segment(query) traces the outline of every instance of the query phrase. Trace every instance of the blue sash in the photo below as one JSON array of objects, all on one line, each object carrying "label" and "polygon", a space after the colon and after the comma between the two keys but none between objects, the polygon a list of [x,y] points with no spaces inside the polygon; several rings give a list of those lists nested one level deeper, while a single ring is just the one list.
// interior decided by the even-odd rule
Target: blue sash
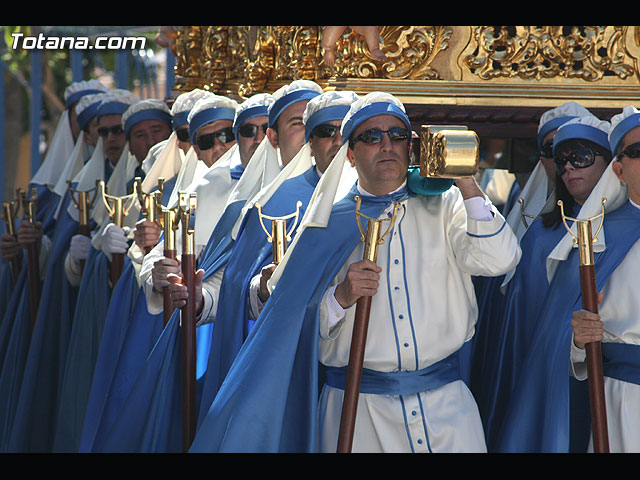
[{"label": "blue sash", "polygon": [[[360,388],[360,392],[385,395],[408,395],[438,388],[461,378],[459,367],[459,350],[451,355],[423,369],[414,371],[382,372],[363,368]],[[327,385],[344,390],[345,389],[348,367],[325,367]]]},{"label": "blue sash", "polygon": [[602,343],[603,371],[605,376],[623,381],[640,385],[640,345],[617,343]]}]

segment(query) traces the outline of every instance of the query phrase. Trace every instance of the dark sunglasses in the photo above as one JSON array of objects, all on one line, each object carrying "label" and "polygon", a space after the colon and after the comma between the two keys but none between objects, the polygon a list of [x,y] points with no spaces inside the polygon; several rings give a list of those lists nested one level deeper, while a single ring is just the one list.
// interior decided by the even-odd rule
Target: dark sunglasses
[{"label": "dark sunglasses", "polygon": [[640,158],[640,143],[629,144],[618,156],[618,159],[620,159],[624,156],[635,159],[636,158]]},{"label": "dark sunglasses", "polygon": [[199,136],[196,140],[196,144],[200,150],[207,150],[212,148],[215,142],[216,138],[222,143],[227,143],[231,142],[235,140],[235,138],[232,127],[229,127],[210,133]]},{"label": "dark sunglasses", "polygon": [[553,142],[551,141],[552,142],[548,142],[542,146],[539,153],[541,157],[548,158],[553,158]]},{"label": "dark sunglasses", "polygon": [[269,124],[265,123],[261,125],[249,124],[244,124],[238,128],[238,134],[245,138],[251,138],[257,136],[258,129],[262,129],[262,130],[265,135]]},{"label": "dark sunglasses", "polygon": [[326,124],[315,127],[312,132],[312,135],[321,138],[331,138],[335,136],[340,130],[340,126]]},{"label": "dark sunglasses", "polygon": [[601,154],[589,148],[583,147],[567,153],[563,153],[558,155],[554,158],[554,162],[558,175],[561,176],[565,173],[566,169],[565,167],[567,162],[570,162],[574,168],[586,168],[590,166],[595,162],[596,156]]},{"label": "dark sunglasses", "polygon": [[190,140],[189,132],[188,128],[181,128],[176,130],[176,135],[179,141],[184,142],[189,142]]},{"label": "dark sunglasses", "polygon": [[352,140],[352,145],[359,141],[368,144],[380,143],[383,138],[383,134],[387,134],[392,142],[406,141],[410,138],[408,129],[398,127],[394,127],[386,131],[375,128],[364,131]]},{"label": "dark sunglasses", "polygon": [[116,126],[108,127],[102,127],[98,128],[98,132],[99,136],[103,137],[107,137],[110,132],[114,135],[119,135],[124,133],[124,130],[121,125],[114,125]]}]

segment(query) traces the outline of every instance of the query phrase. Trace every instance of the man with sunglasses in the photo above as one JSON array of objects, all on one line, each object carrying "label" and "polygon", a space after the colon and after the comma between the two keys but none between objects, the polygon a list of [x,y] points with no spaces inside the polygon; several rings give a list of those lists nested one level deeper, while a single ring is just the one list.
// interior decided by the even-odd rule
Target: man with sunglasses
[{"label": "man with sunglasses", "polygon": [[[572,374],[581,381],[587,380],[585,344],[596,341],[602,342],[606,412],[609,446],[612,453],[640,452],[640,417],[637,406],[640,401],[640,361],[639,345],[640,331],[638,296],[634,284],[640,262],[640,242],[636,241],[606,282],[598,282],[600,286],[598,314],[581,309],[573,312],[571,321],[573,336],[571,347]],[[628,196],[628,203],[619,208],[629,209],[626,231],[622,235],[632,238],[640,222],[640,111],[631,105],[610,119],[612,126],[609,138],[612,150],[616,155],[611,167],[616,177],[624,186]],[[613,238],[604,226],[607,244],[616,242],[618,238]],[[588,451],[594,450],[591,443]]]},{"label": "man with sunglasses", "polygon": [[211,94],[202,98],[195,104],[188,117],[190,141],[198,155],[198,158],[210,167],[228,150],[235,144],[235,137],[233,131],[233,124],[237,103],[233,100],[219,95]]},{"label": "man with sunglasses", "polygon": [[[217,394],[193,444],[192,451],[336,451],[345,376],[357,298],[372,295],[364,368],[368,376],[359,397],[353,452],[485,451],[482,426],[473,398],[459,376],[456,353],[473,335],[476,307],[470,275],[502,275],[516,264],[520,253],[516,239],[502,216],[487,200],[473,178],[456,179],[457,186],[418,194],[406,188],[411,144],[411,123],[402,103],[390,94],[375,91],[354,103],[342,123],[342,147],[323,174],[303,224],[275,274],[270,297]],[[377,264],[362,260],[363,247],[356,221],[356,194],[362,199],[362,214],[388,220],[395,202],[400,203],[394,225],[379,249]],[[320,380],[319,361],[327,375],[321,396],[317,390]],[[335,197],[346,180],[353,187],[341,200]],[[240,410],[252,412],[247,424],[233,415]],[[348,164],[354,166],[357,179],[355,186],[347,173]]]}]

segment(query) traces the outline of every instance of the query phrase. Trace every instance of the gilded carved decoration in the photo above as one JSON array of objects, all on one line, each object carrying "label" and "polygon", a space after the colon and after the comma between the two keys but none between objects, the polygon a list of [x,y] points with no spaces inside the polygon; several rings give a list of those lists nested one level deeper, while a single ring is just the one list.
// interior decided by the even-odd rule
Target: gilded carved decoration
[{"label": "gilded carved decoration", "polygon": [[374,90],[386,90],[411,103],[461,105],[530,105],[540,107],[577,98],[587,106],[623,106],[637,101],[640,78],[637,61],[640,56],[640,34],[638,27],[618,26],[379,26],[380,48],[386,59],[375,59],[362,36],[346,27],[336,42],[335,63],[331,67],[323,61],[323,26],[185,26],[176,28],[176,91],[199,87],[241,99],[259,92],[271,92],[295,79],[314,80],[326,89],[350,89],[363,93]]}]

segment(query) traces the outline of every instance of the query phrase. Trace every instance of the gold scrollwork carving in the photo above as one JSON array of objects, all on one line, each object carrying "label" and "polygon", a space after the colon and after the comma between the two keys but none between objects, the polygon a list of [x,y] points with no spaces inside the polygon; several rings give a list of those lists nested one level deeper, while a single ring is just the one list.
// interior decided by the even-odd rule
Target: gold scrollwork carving
[{"label": "gold scrollwork carving", "polygon": [[628,54],[624,44],[627,27],[617,26],[478,26],[473,28],[474,52],[464,58],[463,64],[478,77],[483,80],[490,80],[496,78],[518,78],[528,80],[538,80],[554,78],[576,79],[592,82],[608,77],[626,78],[634,74],[634,59]]}]

